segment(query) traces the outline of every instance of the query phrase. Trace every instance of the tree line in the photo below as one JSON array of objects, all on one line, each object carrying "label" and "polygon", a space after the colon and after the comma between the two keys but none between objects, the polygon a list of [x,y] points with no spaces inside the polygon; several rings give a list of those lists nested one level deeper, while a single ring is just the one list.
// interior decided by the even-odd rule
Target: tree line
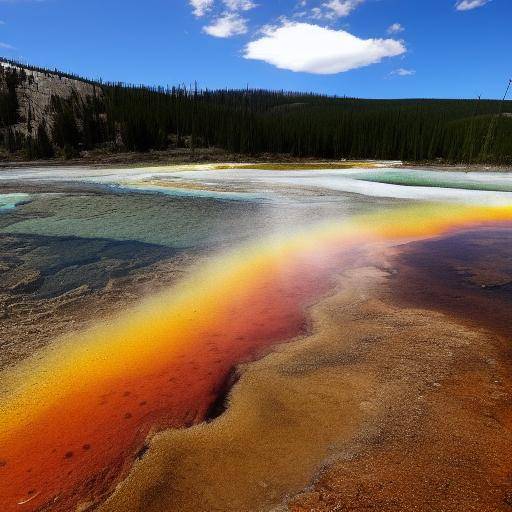
[{"label": "tree line", "polygon": [[[20,122],[17,89],[31,75],[24,70],[5,68],[1,71],[0,114],[1,144],[6,151],[15,152],[24,151],[28,158],[50,157],[54,155],[73,156],[84,150],[103,148],[110,151],[144,151],[188,147],[192,153],[198,148],[220,148],[232,153],[251,155],[270,154],[331,159],[392,159],[410,161],[432,161],[439,159],[450,162],[512,164],[512,102],[489,100],[442,100],[432,99],[372,100],[280,91],[256,90],[206,90],[183,86],[164,88],[87,81],[98,87],[100,94],[84,97],[74,92],[68,97],[53,96],[47,117],[23,136],[13,128]],[[40,72],[57,73],[39,68],[31,68]],[[74,75],[62,74],[77,79]]]}]

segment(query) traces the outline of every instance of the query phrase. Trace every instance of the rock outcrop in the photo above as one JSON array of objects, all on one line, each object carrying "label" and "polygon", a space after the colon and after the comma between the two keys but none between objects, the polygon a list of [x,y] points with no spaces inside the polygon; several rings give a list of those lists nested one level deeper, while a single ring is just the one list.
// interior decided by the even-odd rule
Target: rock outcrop
[{"label": "rock outcrop", "polygon": [[85,101],[90,97],[102,97],[102,88],[96,83],[61,73],[23,66],[19,64],[7,61],[0,61],[0,95],[11,95],[9,99],[12,106],[12,95],[16,96],[17,110],[15,118],[0,120],[3,130],[10,129],[18,135],[36,137],[38,128],[42,123],[51,129],[53,121],[52,98],[68,99],[75,95],[78,100]]}]

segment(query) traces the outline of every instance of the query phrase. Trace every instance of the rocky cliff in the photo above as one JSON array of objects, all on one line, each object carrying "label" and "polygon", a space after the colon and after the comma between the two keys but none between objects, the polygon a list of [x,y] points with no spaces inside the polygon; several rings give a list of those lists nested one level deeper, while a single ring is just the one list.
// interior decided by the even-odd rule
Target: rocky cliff
[{"label": "rocky cliff", "polygon": [[96,83],[61,73],[25,66],[9,61],[0,61],[0,130],[7,147],[13,144],[17,146],[31,140],[35,141],[42,136],[42,130],[51,139],[57,112],[56,106],[60,103],[73,99],[75,105],[84,104],[91,98],[100,98],[103,94],[101,86]]}]

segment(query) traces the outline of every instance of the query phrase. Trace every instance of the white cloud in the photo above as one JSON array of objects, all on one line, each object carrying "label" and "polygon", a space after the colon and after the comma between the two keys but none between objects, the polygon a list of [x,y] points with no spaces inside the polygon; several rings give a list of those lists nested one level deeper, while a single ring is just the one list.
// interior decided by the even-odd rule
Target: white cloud
[{"label": "white cloud", "polygon": [[400,33],[405,31],[405,28],[399,23],[393,23],[387,30],[388,34],[395,34]]},{"label": "white cloud", "polygon": [[411,69],[399,68],[389,73],[392,75],[400,76],[403,77],[408,76],[412,76],[416,74],[416,71]]},{"label": "white cloud", "polygon": [[459,0],[456,4],[455,8],[459,11],[466,11],[481,7],[485,5],[491,1],[489,0]]},{"label": "white cloud", "polygon": [[233,11],[248,11],[258,6],[251,0],[222,0],[228,10]]},{"label": "white cloud", "polygon": [[207,12],[211,10],[214,4],[214,0],[188,0],[193,9],[193,13],[196,17],[200,17],[204,16]]},{"label": "white cloud", "polygon": [[221,38],[228,38],[237,35],[245,34],[248,30],[247,25],[247,20],[232,12],[227,12],[216,18],[212,24],[203,27],[204,32],[211,36]]},{"label": "white cloud", "polygon": [[336,19],[347,16],[366,0],[329,0],[329,1],[322,3],[320,7],[316,7],[312,9],[312,17],[318,19],[324,18],[329,19]]},{"label": "white cloud", "polygon": [[14,50],[15,48],[15,47],[9,44],[2,42],[0,42],[0,47],[1,49],[10,50]]},{"label": "white cloud", "polygon": [[[222,38],[226,38],[247,33],[248,29],[247,24],[248,20],[238,14],[242,11],[250,11],[258,6],[253,0],[222,0],[222,2],[217,2],[214,0],[189,0],[190,5],[192,6],[195,17],[203,17],[210,14],[210,23],[202,28],[205,33],[214,37]],[[224,6],[224,11],[219,13],[219,4]]]},{"label": "white cloud", "polygon": [[313,24],[288,22],[279,27],[266,27],[262,37],[249,43],[245,49],[244,58],[249,59],[260,60],[271,64],[281,69],[318,74],[335,74],[362,67],[379,62],[384,58],[400,55],[406,52],[406,48],[402,42],[391,39],[361,39],[343,30],[335,30]]}]

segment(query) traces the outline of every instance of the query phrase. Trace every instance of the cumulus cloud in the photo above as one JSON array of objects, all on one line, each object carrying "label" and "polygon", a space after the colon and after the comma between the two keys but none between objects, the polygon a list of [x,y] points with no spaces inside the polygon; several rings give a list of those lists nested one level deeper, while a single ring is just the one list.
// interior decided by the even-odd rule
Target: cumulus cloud
[{"label": "cumulus cloud", "polygon": [[237,35],[245,34],[248,30],[247,25],[247,20],[232,12],[227,12],[218,17],[209,25],[202,28],[204,32],[211,36],[219,38],[228,38]]},{"label": "cumulus cloud", "polygon": [[253,0],[189,0],[194,15],[199,18],[207,16],[210,22],[203,27],[203,32],[214,37],[223,38],[227,38],[247,33],[248,31],[248,20],[240,15],[241,12],[250,11],[258,6]]},{"label": "cumulus cloud", "polygon": [[405,28],[399,23],[393,23],[387,30],[388,34],[395,34],[400,33],[405,31]]},{"label": "cumulus cloud", "polygon": [[481,7],[487,4],[491,0],[458,0],[455,7],[457,11],[466,11]]},{"label": "cumulus cloud", "polygon": [[188,0],[191,6],[193,11],[193,13],[196,17],[200,17],[204,16],[207,12],[211,10],[214,4],[214,0]]},{"label": "cumulus cloud", "polygon": [[407,76],[412,76],[416,74],[416,71],[411,69],[399,68],[389,73],[392,75],[404,77]]},{"label": "cumulus cloud", "polygon": [[392,39],[361,39],[343,30],[336,30],[308,23],[295,23],[289,22],[277,27],[267,27],[260,38],[249,43],[245,48],[244,57],[248,59],[261,60],[279,68],[299,72],[305,72],[317,74],[334,74],[343,72],[377,63],[387,57],[397,56],[407,52],[403,42]]}]

